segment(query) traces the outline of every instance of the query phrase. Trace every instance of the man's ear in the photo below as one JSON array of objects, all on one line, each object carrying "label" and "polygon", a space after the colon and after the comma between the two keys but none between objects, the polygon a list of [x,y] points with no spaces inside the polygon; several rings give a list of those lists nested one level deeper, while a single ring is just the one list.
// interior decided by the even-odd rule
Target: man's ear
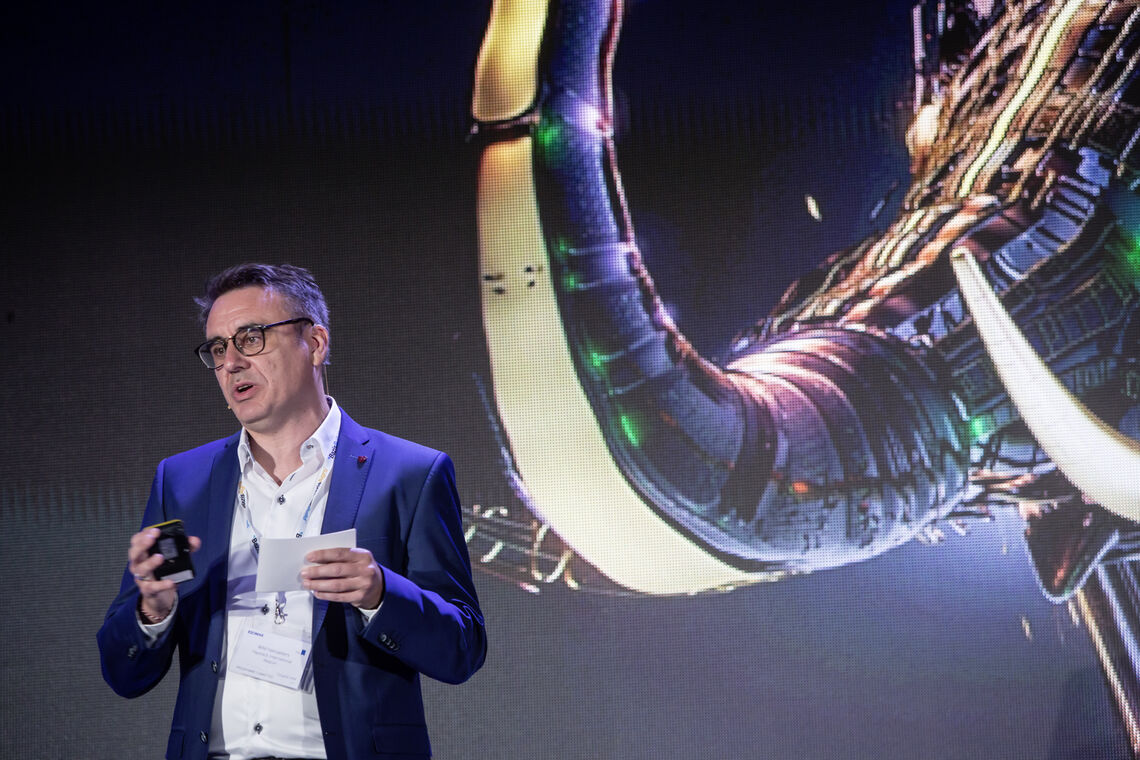
[{"label": "man's ear", "polygon": [[323,364],[328,354],[330,334],[327,328],[322,325],[317,324],[312,326],[309,337],[311,361],[314,367],[318,367]]}]

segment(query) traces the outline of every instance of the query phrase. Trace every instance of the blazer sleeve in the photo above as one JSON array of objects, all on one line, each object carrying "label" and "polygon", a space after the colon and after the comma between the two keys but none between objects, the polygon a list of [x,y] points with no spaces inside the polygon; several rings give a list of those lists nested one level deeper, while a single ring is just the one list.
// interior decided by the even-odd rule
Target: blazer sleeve
[{"label": "blazer sleeve", "polygon": [[[159,683],[170,667],[175,646],[174,628],[178,626],[178,620],[150,647],[138,621],[136,610],[140,595],[129,569],[125,569],[118,594],[110,606],[97,636],[104,679],[117,694],[130,698],[142,695]],[[141,526],[151,525],[164,521],[164,509],[162,500],[165,461],[158,465]]]},{"label": "blazer sleeve", "polygon": [[468,679],[484,663],[487,647],[485,625],[475,592],[462,524],[453,464],[446,454],[438,452],[424,480],[413,514],[407,541],[407,565],[405,575],[383,566],[385,587],[382,605],[360,633],[364,640],[397,658],[413,669],[442,682],[460,683]]}]

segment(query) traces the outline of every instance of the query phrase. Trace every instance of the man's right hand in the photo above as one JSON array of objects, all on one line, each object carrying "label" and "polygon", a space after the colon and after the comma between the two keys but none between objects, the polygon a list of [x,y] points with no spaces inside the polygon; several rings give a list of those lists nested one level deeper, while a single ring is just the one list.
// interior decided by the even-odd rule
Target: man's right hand
[{"label": "man's right hand", "polygon": [[[154,544],[160,534],[158,528],[149,528],[132,535],[128,555],[128,571],[132,573],[140,593],[140,611],[146,623],[154,624],[166,619],[173,607],[177,593],[175,581],[155,579],[153,573],[162,563],[164,559],[160,552],[149,556],[148,551]],[[201,545],[200,538],[189,536],[191,551],[197,551]]]}]

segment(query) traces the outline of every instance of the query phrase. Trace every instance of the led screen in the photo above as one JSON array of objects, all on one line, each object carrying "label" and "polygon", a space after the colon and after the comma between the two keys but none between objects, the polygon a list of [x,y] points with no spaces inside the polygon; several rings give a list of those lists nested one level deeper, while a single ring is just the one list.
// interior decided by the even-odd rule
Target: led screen
[{"label": "led screen", "polygon": [[1136,745],[1134,637],[1140,422],[1136,135],[1140,124],[1134,3],[803,3],[551,2],[187,5],[18,13],[0,55],[18,72],[2,105],[6,453],[0,492],[6,680],[0,745],[4,756],[160,757],[169,727],[175,676],[142,698],[122,701],[101,681],[95,638],[160,459],[237,429],[209,373],[191,353],[202,338],[192,301],[209,275],[240,261],[290,262],[311,268],[331,305],[330,395],[361,423],[447,451],[455,459],[469,547],[491,642],[486,666],[463,686],[424,686],[436,757],[1128,758]]}]

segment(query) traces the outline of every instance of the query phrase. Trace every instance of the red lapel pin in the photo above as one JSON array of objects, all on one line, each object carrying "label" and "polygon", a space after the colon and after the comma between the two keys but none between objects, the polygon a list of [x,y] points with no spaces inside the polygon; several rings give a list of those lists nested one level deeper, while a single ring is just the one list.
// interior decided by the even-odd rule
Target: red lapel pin
[{"label": "red lapel pin", "polygon": [[367,456],[363,455],[359,455],[357,458],[358,465],[363,465],[367,460]]}]

